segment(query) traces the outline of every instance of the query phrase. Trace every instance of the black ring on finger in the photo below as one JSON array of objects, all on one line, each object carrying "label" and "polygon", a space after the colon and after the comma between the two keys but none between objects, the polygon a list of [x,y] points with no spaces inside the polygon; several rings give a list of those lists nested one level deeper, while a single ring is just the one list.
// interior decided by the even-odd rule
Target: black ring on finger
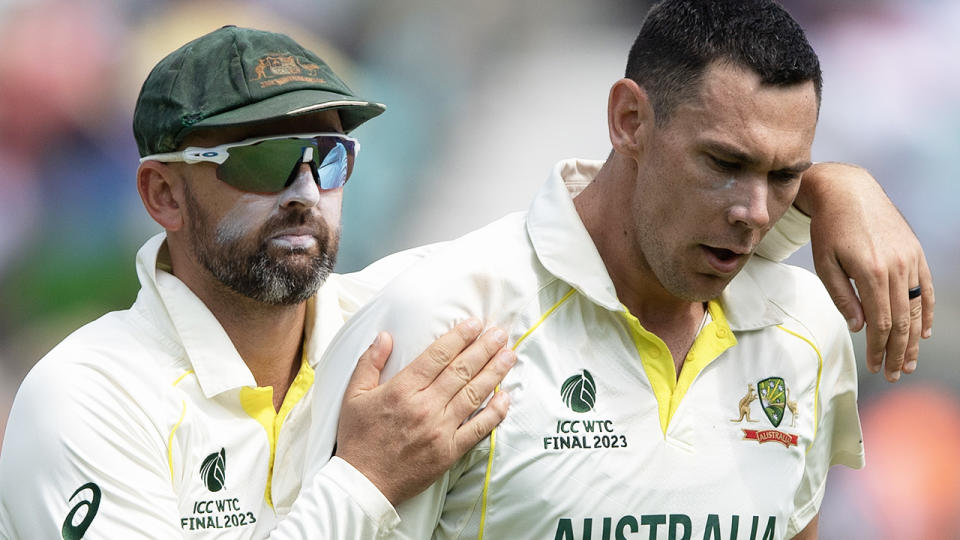
[{"label": "black ring on finger", "polygon": [[918,286],[910,288],[908,291],[908,298],[912,300],[913,299],[918,297],[921,296],[921,286],[918,285]]}]

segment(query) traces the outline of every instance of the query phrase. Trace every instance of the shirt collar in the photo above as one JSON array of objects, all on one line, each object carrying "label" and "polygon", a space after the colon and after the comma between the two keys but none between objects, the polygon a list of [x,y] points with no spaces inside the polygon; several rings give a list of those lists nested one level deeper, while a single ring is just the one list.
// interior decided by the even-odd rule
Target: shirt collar
[{"label": "shirt collar", "polygon": [[[605,266],[571,199],[581,192],[593,179],[603,165],[603,161],[570,159],[556,164],[548,180],[536,196],[529,209],[526,223],[527,231],[534,249],[542,265],[552,274],[568,283],[595,303],[611,311],[624,311]],[[750,269],[755,261],[750,261],[725,289],[721,295],[720,302],[732,330],[750,330],[781,323],[784,314],[763,292]]]},{"label": "shirt collar", "polygon": [[[137,301],[149,305],[145,313],[157,324],[167,341],[179,345],[196,375],[204,395],[209,398],[231,389],[257,386],[253,375],[219,322],[208,308],[185,284],[172,274],[165,233],[161,233],[150,239],[139,251],[137,257],[137,267],[142,289]],[[316,320],[336,320],[326,311],[336,311],[340,317],[335,295],[325,285],[317,295],[307,301],[307,317],[305,323],[305,349],[308,363],[314,368],[323,348],[340,325],[317,325]]]}]

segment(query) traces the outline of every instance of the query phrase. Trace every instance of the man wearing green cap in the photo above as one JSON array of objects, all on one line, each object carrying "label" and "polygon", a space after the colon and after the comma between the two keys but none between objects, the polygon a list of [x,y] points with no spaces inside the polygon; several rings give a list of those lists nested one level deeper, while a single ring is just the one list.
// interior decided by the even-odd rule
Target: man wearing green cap
[{"label": "man wearing green cap", "polygon": [[[320,365],[321,352],[342,324],[404,260],[403,255],[350,277],[331,275],[339,238],[342,187],[351,175],[360,144],[345,134],[385,110],[382,105],[358,98],[319,58],[283,35],[228,26],[185,45],[157,64],[145,82],[134,114],[134,131],[142,159],[136,182],[147,211],[166,230],[141,248],[136,265],[142,288],[131,310],[109,314],[77,331],[42,359],[23,383],[9,425],[0,467],[0,538],[168,537],[229,535],[240,538],[264,537],[290,508],[299,491],[304,463],[321,459],[328,465],[312,480],[311,493],[323,503],[312,508],[311,538],[366,538],[395,523],[394,505],[431,480],[490,430],[505,414],[506,402],[500,399],[464,423],[507,369],[514,355],[505,351],[484,367],[505,342],[503,332],[483,331],[479,321],[464,321],[430,348],[406,380],[372,390],[385,357],[379,347],[361,359],[356,381],[346,388],[356,359]],[[349,397],[342,421],[360,428],[340,435],[341,452],[330,446],[319,456],[304,455],[309,425],[323,425],[335,433],[344,388]],[[311,402],[329,401],[329,416],[311,419]],[[398,415],[398,421],[379,422],[378,410]],[[405,470],[400,464],[412,460],[425,466]]]},{"label": "man wearing green cap", "polygon": [[[351,276],[331,274],[339,240],[341,192],[352,172],[360,144],[345,134],[385,108],[357,97],[319,58],[283,35],[227,26],[185,45],[159,63],[145,81],[135,112],[134,131],[142,158],[136,181],[146,210],[166,231],[147,241],[136,258],[142,289],[130,310],[111,313],[75,332],[41,360],[23,383],[12,410],[0,464],[0,538],[167,537],[264,537],[281,522],[288,538],[374,538],[392,531],[399,518],[393,507],[424,489],[506,415],[505,393],[496,395],[479,414],[467,419],[515,360],[502,330],[483,331],[481,321],[466,319],[450,329],[389,383],[378,386],[379,373],[391,349],[391,336],[381,333],[361,359],[322,360],[320,356],[342,324],[388,280],[425,252],[397,254]],[[845,261],[848,270],[863,266],[863,261]],[[308,427],[314,453],[306,455]],[[305,469],[315,470],[300,484]],[[910,233],[896,224],[895,234]]]}]

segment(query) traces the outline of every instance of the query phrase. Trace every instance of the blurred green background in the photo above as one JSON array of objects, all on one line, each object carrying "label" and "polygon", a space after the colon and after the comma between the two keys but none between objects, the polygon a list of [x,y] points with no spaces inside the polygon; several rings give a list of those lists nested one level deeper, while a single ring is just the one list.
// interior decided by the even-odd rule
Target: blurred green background
[{"label": "blurred green background", "polygon": [[[136,92],[154,62],[181,44],[227,23],[286,32],[322,55],[360,94],[388,104],[388,113],[354,132],[364,144],[355,175],[347,188],[339,271],[355,270],[392,251],[459,235],[511,211],[525,208],[556,160],[568,157],[602,158],[609,152],[605,114],[607,89],[621,75],[627,52],[648,4],[623,0],[498,0],[447,2],[404,0],[161,1],[157,0],[0,0],[0,434],[19,381],[42,355],[73,329],[107,311],[129,307],[138,289],[132,257],[145,239],[159,230],[142,209],[134,184],[137,154],[130,127]],[[952,329],[960,320],[958,245],[960,187],[955,170],[960,151],[960,3],[953,0],[796,0],[783,2],[804,26],[823,63],[826,85],[813,159],[853,161],[872,170],[921,238],[936,280],[938,304],[934,338],[922,343],[919,373],[894,386],[861,368],[861,402],[869,464],[863,472],[834,471],[823,507],[821,538],[960,538],[960,370],[956,369],[960,339]],[[809,249],[791,260],[811,269]],[[863,335],[855,337],[862,368]]]}]

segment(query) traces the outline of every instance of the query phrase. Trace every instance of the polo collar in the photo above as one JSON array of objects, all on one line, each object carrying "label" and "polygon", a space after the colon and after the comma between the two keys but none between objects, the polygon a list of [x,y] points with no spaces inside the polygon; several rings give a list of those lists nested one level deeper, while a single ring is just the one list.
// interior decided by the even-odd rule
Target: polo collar
[{"label": "polo collar", "polygon": [[[556,163],[547,182],[540,190],[529,208],[526,223],[527,233],[540,262],[551,274],[568,283],[593,302],[611,311],[624,311],[605,266],[571,199],[581,192],[595,177],[603,165],[604,161],[571,159]],[[719,300],[731,329],[735,331],[753,330],[781,323],[784,317],[783,312],[765,295],[754,277],[753,267],[757,261],[750,261],[722,292]]]},{"label": "polo collar", "polygon": [[[160,329],[166,341],[179,346],[194,372],[205,397],[211,398],[226,391],[244,387],[257,387],[255,379],[222,326],[205,304],[181,281],[171,273],[170,259],[165,234],[161,233],[149,240],[138,252],[137,263],[142,289],[138,300],[151,304],[146,314]],[[338,311],[335,294],[312,298],[307,301],[305,329],[306,341],[304,348],[308,362],[313,368],[320,356],[315,349],[324,345],[329,340],[320,335],[323,329],[315,323],[319,311]],[[320,320],[327,320],[325,312]]]}]

